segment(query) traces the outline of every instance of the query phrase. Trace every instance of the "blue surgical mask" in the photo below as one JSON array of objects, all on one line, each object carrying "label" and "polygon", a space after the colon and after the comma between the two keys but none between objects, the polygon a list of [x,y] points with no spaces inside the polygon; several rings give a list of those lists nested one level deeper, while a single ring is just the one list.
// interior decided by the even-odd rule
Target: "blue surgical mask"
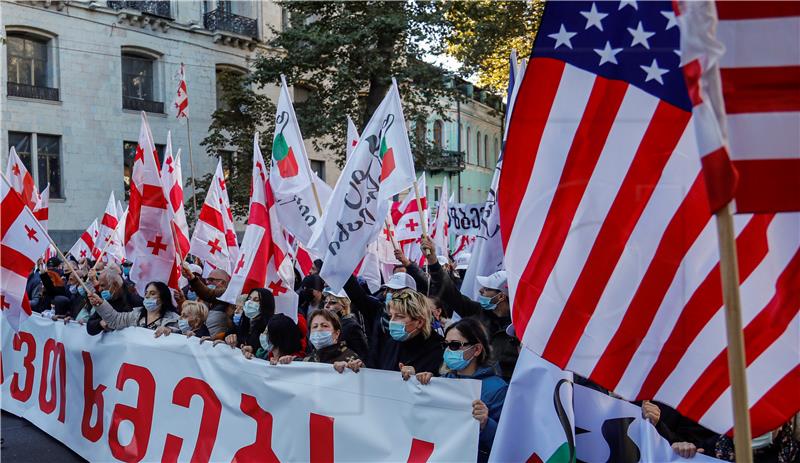
[{"label": "blue surgical mask", "polygon": [[130,273],[130,268],[132,267],[127,266],[123,266],[122,269],[122,273],[125,278],[128,278]]},{"label": "blue surgical mask", "polygon": [[249,319],[255,318],[260,312],[260,306],[259,302],[251,301],[253,300],[249,300],[244,303],[243,307],[244,313]]},{"label": "blue surgical mask", "polygon": [[[444,351],[443,357],[445,364],[447,368],[453,371],[459,371],[465,368],[470,364],[471,360],[464,359],[464,354],[467,350],[461,350],[453,351],[448,348]],[[475,347],[471,346],[470,348]]]},{"label": "blue surgical mask", "polygon": [[400,342],[404,341],[409,338],[410,333],[407,333],[405,329],[405,322],[391,321],[389,323],[389,333],[392,338],[396,341]]},{"label": "blue surgical mask", "polygon": [[190,290],[188,291],[187,292],[186,299],[192,301],[198,300],[197,299],[197,295],[194,291]]},{"label": "blue surgical mask", "polygon": [[478,301],[482,308],[482,309],[487,311],[494,310],[497,305],[497,303],[492,303],[492,301],[493,297],[483,296],[485,295],[479,295],[478,297]]},{"label": "blue surgical mask", "polygon": [[271,342],[270,342],[266,333],[262,333],[259,337],[259,341],[262,347],[265,351],[270,352],[273,348],[273,346]]},{"label": "blue surgical mask", "polygon": [[143,301],[143,305],[146,310],[150,312],[157,310],[159,305],[158,300],[154,298],[145,298]]},{"label": "blue surgical mask", "polygon": [[233,316],[233,323],[238,326],[240,324],[242,316],[242,313],[235,313]]},{"label": "blue surgical mask", "polygon": [[188,332],[192,330],[190,325],[189,322],[185,319],[182,318],[178,320],[178,326],[181,332],[184,333]]},{"label": "blue surgical mask", "polygon": [[207,288],[210,290],[214,290],[216,287],[216,285],[212,284],[211,285],[207,285]]},{"label": "blue surgical mask", "polygon": [[309,336],[309,340],[317,350],[323,349],[330,346],[334,344],[333,335],[333,331],[321,330],[319,331],[312,331]]},{"label": "blue surgical mask", "polygon": [[69,292],[72,294],[76,294],[78,291],[78,287],[74,286],[75,285],[70,285],[69,288]]},{"label": "blue surgical mask", "polygon": [[101,292],[101,296],[104,300],[108,301],[111,300],[112,297],[112,293],[108,290],[102,290]]},{"label": "blue surgical mask", "polygon": [[86,297],[86,291],[83,286],[78,286],[77,290],[79,294],[83,297]]}]

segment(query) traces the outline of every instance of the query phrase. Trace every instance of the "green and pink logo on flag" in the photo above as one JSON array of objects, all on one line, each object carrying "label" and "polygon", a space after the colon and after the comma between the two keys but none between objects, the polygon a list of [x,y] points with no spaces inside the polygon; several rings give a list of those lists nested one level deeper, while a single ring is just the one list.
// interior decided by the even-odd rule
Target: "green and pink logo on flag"
[{"label": "green and pink logo on flag", "polygon": [[394,114],[389,114],[383,122],[383,126],[381,130],[383,136],[381,138],[380,152],[379,154],[382,161],[380,180],[382,182],[389,177],[396,167],[393,148],[388,145],[386,137],[386,134],[394,121]]},{"label": "green and pink logo on flag", "polygon": [[297,160],[292,147],[288,143],[283,133],[289,121],[289,113],[283,110],[276,119],[276,127],[281,126],[280,132],[274,138],[272,150],[272,156],[275,163],[282,178],[290,178],[298,175],[299,171]]}]

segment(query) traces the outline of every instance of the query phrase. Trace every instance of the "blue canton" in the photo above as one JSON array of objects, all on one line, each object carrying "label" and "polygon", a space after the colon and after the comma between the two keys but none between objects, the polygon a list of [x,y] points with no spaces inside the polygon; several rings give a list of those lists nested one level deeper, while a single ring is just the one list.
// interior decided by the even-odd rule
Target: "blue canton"
[{"label": "blue canton", "polygon": [[604,1],[548,2],[535,43],[532,58],[545,57],[557,59],[605,78],[625,81],[662,100],[690,112],[692,107],[680,65],[680,32],[670,1],[624,1],[618,2]]}]

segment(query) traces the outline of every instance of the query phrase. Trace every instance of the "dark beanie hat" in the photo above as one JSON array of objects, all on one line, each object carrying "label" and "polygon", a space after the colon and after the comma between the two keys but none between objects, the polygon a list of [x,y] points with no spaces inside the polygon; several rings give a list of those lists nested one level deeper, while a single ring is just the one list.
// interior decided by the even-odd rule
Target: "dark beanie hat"
[{"label": "dark beanie hat", "polygon": [[322,291],[325,286],[324,280],[317,274],[313,274],[305,277],[302,282],[302,287],[314,289],[318,291]]}]

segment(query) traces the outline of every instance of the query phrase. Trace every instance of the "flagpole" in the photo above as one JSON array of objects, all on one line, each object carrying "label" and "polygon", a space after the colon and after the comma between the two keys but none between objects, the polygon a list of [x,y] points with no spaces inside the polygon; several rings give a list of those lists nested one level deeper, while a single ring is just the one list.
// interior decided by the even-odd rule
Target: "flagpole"
[{"label": "flagpole", "polygon": [[112,239],[109,239],[104,246],[102,250],[95,263],[90,271],[95,269],[96,267],[99,263],[113,240],[113,238],[122,222],[118,220],[118,223],[112,231],[111,236]]},{"label": "flagpole", "polygon": [[187,133],[188,147],[190,162],[190,167],[193,192],[192,198],[193,206],[193,212],[195,220],[197,220],[196,186],[195,179],[195,172],[193,160],[193,154],[191,137],[190,132],[189,118],[187,114],[185,117],[186,121]]},{"label": "flagpole", "polygon": [[[88,288],[75,269],[46,231],[45,232],[45,236],[56,251],[63,261],[69,268],[71,273],[75,275],[77,280],[88,294],[94,293],[94,291]],[[10,182],[7,178],[4,173],[0,172],[0,175],[10,189],[10,193],[17,194]],[[33,220],[41,226],[38,220],[33,213],[27,206],[23,206],[23,209],[30,215]]]},{"label": "flagpole", "polygon": [[389,222],[387,217],[385,220],[385,225],[387,233],[388,238],[389,237],[394,249],[395,250],[399,250],[399,246],[396,241],[394,235],[394,234],[391,230],[391,226]]},{"label": "flagpole", "polygon": [[[414,190],[415,198],[422,227],[423,236],[429,239],[427,229],[427,223],[424,216],[424,211],[423,211],[418,189],[418,183],[416,179],[413,182],[413,186]],[[428,255],[430,254],[428,250],[425,250],[425,254]]]},{"label": "flagpole", "polygon": [[739,277],[733,218],[729,204],[715,213],[717,227],[720,258],[720,271],[722,286],[727,339],[727,352],[730,382],[732,391],[731,395],[734,419],[734,441],[736,461],[743,463],[752,463],[753,459],[751,440],[751,432],[746,374],[746,367],[739,286]]}]

